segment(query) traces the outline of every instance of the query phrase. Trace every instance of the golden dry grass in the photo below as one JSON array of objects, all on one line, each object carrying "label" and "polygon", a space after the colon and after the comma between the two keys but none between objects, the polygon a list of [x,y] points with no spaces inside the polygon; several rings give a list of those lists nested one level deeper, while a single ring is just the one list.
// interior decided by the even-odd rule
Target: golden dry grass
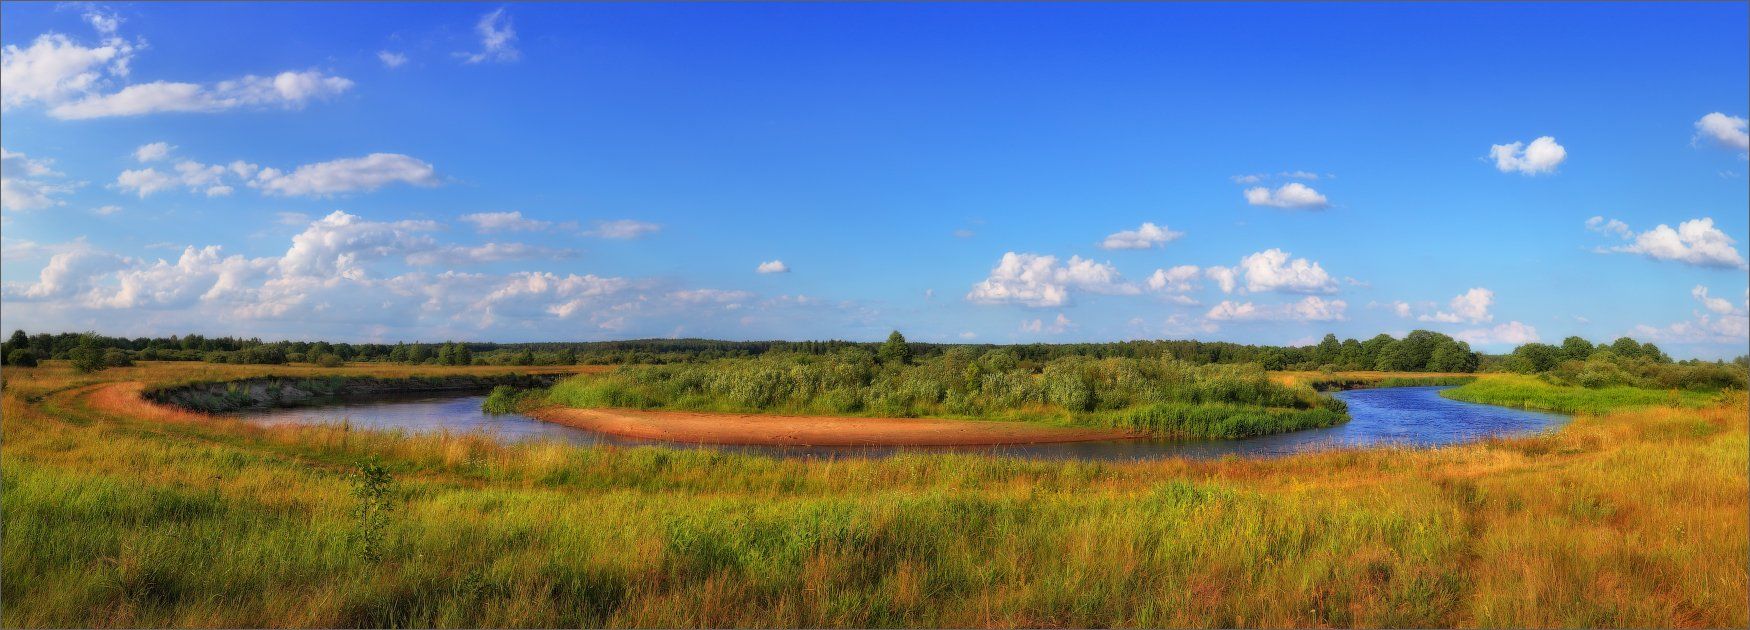
[{"label": "golden dry grass", "polygon": [[[478,435],[395,436],[330,427],[256,427],[229,419],[156,408],[136,398],[139,385],[321,369],[155,364],[77,377],[60,366],[7,371],[3,404],[4,543],[0,588],[5,626],[1433,626],[1742,627],[1748,620],[1750,412],[1741,393],[1703,409],[1646,408],[1580,416],[1556,433],[1429,450],[1380,449],[1318,453],[1268,460],[1043,462],[961,455],[811,461],[648,449],[580,448],[555,444],[502,445]],[[348,472],[367,459],[383,462],[396,475],[395,509],[383,560],[361,559],[348,535],[356,526]],[[381,376],[410,372],[372,367],[344,369]]]}]

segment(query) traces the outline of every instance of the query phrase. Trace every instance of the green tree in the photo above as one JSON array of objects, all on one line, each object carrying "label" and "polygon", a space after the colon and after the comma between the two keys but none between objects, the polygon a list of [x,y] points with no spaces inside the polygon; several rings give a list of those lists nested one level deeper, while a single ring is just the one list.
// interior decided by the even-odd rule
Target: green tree
[{"label": "green tree", "polygon": [[1590,341],[1578,336],[1569,336],[1562,341],[1561,348],[1565,359],[1583,361],[1590,357],[1594,350],[1594,346]]},{"label": "green tree", "polygon": [[1314,361],[1322,365],[1329,364],[1336,364],[1340,361],[1342,348],[1342,344],[1334,334],[1327,333],[1317,346],[1314,352]]},{"label": "green tree", "polygon": [[80,373],[91,373],[100,371],[106,367],[103,350],[93,342],[88,341],[69,351],[67,355],[73,368]]},{"label": "green tree", "polygon": [[895,330],[879,348],[878,353],[879,360],[885,365],[905,365],[911,363],[913,352],[910,345],[899,331]]}]

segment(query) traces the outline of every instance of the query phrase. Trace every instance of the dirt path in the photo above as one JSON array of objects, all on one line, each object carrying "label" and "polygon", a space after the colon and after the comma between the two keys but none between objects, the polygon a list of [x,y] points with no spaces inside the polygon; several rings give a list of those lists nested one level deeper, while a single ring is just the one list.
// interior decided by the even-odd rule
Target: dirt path
[{"label": "dirt path", "polygon": [[972,446],[1049,443],[1122,439],[1140,437],[1120,430],[1065,428],[1018,422],[927,419],[797,416],[549,407],[533,412],[534,416],[545,421],[622,436],[680,442],[737,445],[822,446]]}]

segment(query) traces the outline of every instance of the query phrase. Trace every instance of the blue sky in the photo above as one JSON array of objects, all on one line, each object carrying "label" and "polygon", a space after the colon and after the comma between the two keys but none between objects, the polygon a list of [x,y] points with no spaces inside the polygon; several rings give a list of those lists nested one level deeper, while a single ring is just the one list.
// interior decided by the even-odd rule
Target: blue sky
[{"label": "blue sky", "polygon": [[7,4],[0,11],[5,60],[4,327],[137,335],[193,332],[349,340],[573,340],[671,336],[878,339],[895,327],[920,340],[996,342],[1187,338],[1279,344],[1430,328],[1497,352],[1529,339],[1643,337],[1680,356],[1731,357],[1746,351],[1747,5],[886,4],[809,5]]}]

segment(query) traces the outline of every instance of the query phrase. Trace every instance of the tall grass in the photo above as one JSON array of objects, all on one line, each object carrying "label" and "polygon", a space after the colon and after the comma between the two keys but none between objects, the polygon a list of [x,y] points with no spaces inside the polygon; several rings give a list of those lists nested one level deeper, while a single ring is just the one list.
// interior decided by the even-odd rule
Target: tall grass
[{"label": "tall grass", "polygon": [[574,377],[552,387],[547,399],[565,406],[816,415],[971,418],[1039,421],[1082,426],[1119,427],[1175,437],[1242,437],[1339,423],[1346,419],[1342,402],[1321,396],[1306,386],[1273,382],[1260,366],[1196,365],[1169,360],[1061,358],[1033,367],[1017,364],[1001,350],[980,355],[954,351],[912,366],[877,365],[870,357],[852,352],[829,356],[779,355],[703,363],[654,366],[624,366],[608,374]]},{"label": "tall grass", "polygon": [[[1278,459],[1119,463],[1034,461],[971,455],[904,455],[888,459],[782,460],[715,452],[575,447],[550,443],[499,444],[479,435],[394,435],[335,426],[266,428],[145,405],[132,388],[43,368],[27,375],[7,371],[0,448],[0,620],[8,627],[71,626],[612,626],[1006,626],[1740,626],[1746,625],[1750,440],[1742,394],[1705,408],[1656,407],[1578,417],[1557,433],[1432,450],[1381,449],[1307,454]],[[360,552],[356,471],[365,460],[379,462],[395,482],[385,486],[379,560]],[[100,376],[144,380],[171,376],[143,366]]]},{"label": "tall grass", "polygon": [[1719,392],[1671,389],[1653,389],[1624,386],[1614,386],[1594,388],[1556,385],[1532,376],[1512,375],[1495,375],[1463,386],[1441,392],[1443,396],[1462,401],[1570,413],[1603,413],[1611,410],[1637,407],[1660,406],[1698,408],[1713,404],[1723,395]]}]

